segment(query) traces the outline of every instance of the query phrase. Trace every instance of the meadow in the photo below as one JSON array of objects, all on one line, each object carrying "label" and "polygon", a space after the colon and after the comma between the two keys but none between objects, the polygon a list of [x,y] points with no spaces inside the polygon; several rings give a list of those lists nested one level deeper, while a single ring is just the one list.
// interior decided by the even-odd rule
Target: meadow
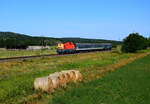
[{"label": "meadow", "polygon": [[[48,58],[45,57],[41,58],[31,59],[20,61],[14,61],[10,63],[9,62],[1,63],[0,64],[0,103],[5,104],[20,104],[24,103],[29,104],[43,104],[41,103],[47,104],[52,101],[54,96],[60,95],[62,94],[69,89],[79,86],[83,84],[89,83],[92,81],[99,79],[105,73],[113,70],[129,63],[137,59],[145,56],[149,54],[149,50],[145,51],[134,54],[122,53],[116,51],[108,52],[96,52],[81,54],[77,54],[65,56],[59,56]],[[81,83],[69,85],[69,88],[65,88],[60,90],[53,94],[50,94],[42,92],[38,92],[34,91],[33,86],[33,82],[35,78],[49,75],[49,74],[57,71],[66,70],[72,70],[70,69],[79,70],[80,70],[83,75],[83,80]],[[57,102],[57,99],[53,101]]]},{"label": "meadow", "polygon": [[14,57],[27,56],[39,55],[48,54],[56,54],[56,50],[54,45],[53,47],[51,47],[50,51],[49,49],[35,50],[2,50],[1,48],[0,54],[0,58],[5,58]]},{"label": "meadow", "polygon": [[150,55],[147,56],[141,59],[139,59],[130,64],[124,66],[114,71],[110,71],[99,79],[94,80],[87,83],[83,83],[78,86],[78,87],[68,90],[62,94],[60,95],[56,94],[52,101],[48,103],[51,104],[97,104],[150,104],[150,82],[150,68]]}]

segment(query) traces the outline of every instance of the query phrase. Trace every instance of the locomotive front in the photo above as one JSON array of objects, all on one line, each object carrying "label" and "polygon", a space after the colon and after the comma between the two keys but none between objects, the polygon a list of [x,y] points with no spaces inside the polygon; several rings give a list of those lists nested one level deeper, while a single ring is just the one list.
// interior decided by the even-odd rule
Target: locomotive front
[{"label": "locomotive front", "polygon": [[57,53],[60,54],[64,54],[75,53],[76,49],[75,51],[75,46],[72,42],[68,42],[64,44],[63,43],[59,43],[57,46]]}]

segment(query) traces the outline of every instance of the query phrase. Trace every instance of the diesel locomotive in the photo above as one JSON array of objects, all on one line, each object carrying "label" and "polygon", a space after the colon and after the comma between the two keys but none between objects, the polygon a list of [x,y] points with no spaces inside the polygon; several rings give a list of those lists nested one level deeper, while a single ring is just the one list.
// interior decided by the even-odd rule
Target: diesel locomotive
[{"label": "diesel locomotive", "polygon": [[75,43],[75,44],[72,42],[65,42],[67,43],[62,44],[64,43],[58,43],[57,48],[57,53],[60,54],[66,54],[77,53],[87,51],[85,52],[89,51],[93,51],[106,50],[111,50],[112,48],[112,44],[110,43]]}]

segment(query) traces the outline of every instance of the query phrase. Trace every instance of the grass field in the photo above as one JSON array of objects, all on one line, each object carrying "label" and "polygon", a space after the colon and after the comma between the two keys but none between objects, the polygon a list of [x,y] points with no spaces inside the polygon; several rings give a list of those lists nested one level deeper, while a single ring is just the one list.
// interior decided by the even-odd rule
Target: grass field
[{"label": "grass field", "polygon": [[50,54],[56,54],[56,48],[55,50],[53,46],[51,50],[46,49],[40,50],[6,50],[0,51],[0,58],[16,57],[23,56],[28,56],[37,55]]},{"label": "grass field", "polygon": [[[78,54],[66,56],[47,58],[42,58],[32,59],[20,61],[15,61],[11,63],[0,63],[0,103],[5,104],[16,104],[20,103],[21,104],[23,103],[32,104],[44,103],[45,104],[49,102],[49,100],[53,98],[53,95],[41,92],[35,92],[33,89],[33,82],[35,78],[49,75],[49,74],[57,71],[66,70],[72,70],[70,69],[80,70],[83,75],[83,79],[84,78],[82,83],[79,83],[79,85],[83,83],[87,83],[90,81],[98,79],[102,74],[109,71],[131,62],[138,58],[146,56],[148,54],[149,54],[147,51],[144,53],[130,54],[126,54],[114,52],[100,52],[92,53]],[[70,85],[71,87],[70,88],[77,86],[78,84],[76,85]],[[59,93],[63,93],[65,90],[62,89]]]},{"label": "grass field", "polygon": [[51,103],[48,104],[150,104],[150,59],[150,55],[148,55],[148,56],[141,59],[139,59],[130,64],[124,66],[118,69],[119,70],[112,71],[106,74],[100,79],[95,80],[87,83],[84,83],[77,87],[67,91],[64,93],[60,95],[58,95],[56,94]]}]

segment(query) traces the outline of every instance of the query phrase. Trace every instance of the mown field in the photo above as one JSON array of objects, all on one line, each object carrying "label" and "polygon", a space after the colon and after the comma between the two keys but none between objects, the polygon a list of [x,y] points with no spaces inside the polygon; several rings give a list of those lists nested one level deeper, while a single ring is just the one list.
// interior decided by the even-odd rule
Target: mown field
[{"label": "mown field", "polygon": [[50,54],[56,54],[56,50],[55,47],[51,47],[53,48],[50,50],[46,49],[40,50],[4,50],[0,51],[0,58],[5,58],[14,57],[27,56],[37,55]]},{"label": "mown field", "polygon": [[[130,54],[120,53],[116,51],[114,52],[97,52],[81,54],[77,54],[66,56],[57,57],[45,58],[39,58],[20,61],[15,61],[11,63],[0,63],[0,103],[3,104],[24,104],[22,103],[31,104],[48,104],[48,103],[53,101],[53,102],[57,103],[58,99],[62,99],[60,98],[69,91],[69,90],[78,86],[82,86],[85,84],[92,83],[91,81],[95,80],[96,81],[105,73],[120,67],[137,59],[145,56],[149,54],[149,51],[145,51],[140,53],[132,54]],[[51,94],[40,92],[35,92],[33,88],[33,82],[35,78],[49,75],[49,74],[57,71],[66,70],[72,70],[70,69],[79,70],[80,70],[83,75],[83,80],[81,83],[75,84],[71,84],[67,87],[69,88],[64,88],[60,90],[53,94]],[[58,96],[58,95],[62,95],[62,96]]]},{"label": "mown field", "polygon": [[54,98],[48,103],[51,104],[150,104],[150,55],[147,56],[141,59],[139,59],[130,64],[124,66],[114,71],[111,71],[104,75],[102,78],[85,83],[80,84],[78,87],[68,90],[62,94],[60,95],[56,94]]}]

